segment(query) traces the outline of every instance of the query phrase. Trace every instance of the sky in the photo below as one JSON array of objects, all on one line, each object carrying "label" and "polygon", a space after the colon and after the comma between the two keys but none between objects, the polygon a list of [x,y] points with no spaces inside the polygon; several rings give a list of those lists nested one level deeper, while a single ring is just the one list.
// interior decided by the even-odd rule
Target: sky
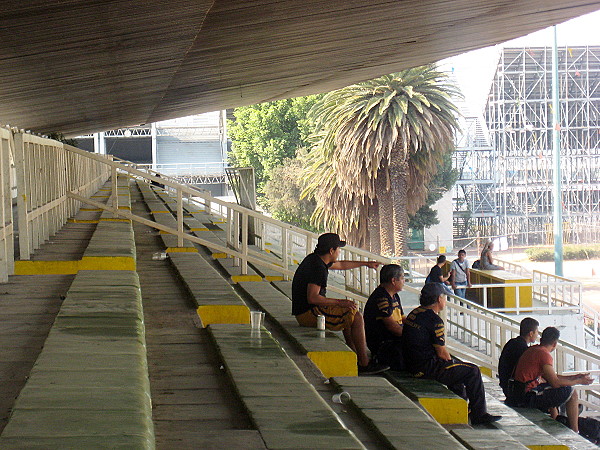
[{"label": "sky", "polygon": [[[485,104],[498,61],[500,51],[502,47],[535,46],[551,46],[553,42],[553,26],[517,39],[493,46],[469,52],[441,61],[440,66],[443,70],[452,71],[464,95],[467,103],[471,108],[473,112],[481,111]],[[557,40],[559,46],[596,45],[600,45],[600,10],[568,21],[557,26]]]}]

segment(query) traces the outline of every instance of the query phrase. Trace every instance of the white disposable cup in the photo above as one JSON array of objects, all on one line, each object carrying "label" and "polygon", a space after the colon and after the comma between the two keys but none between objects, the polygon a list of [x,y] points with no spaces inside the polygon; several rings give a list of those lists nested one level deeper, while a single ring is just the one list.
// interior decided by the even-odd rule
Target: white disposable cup
[{"label": "white disposable cup", "polygon": [[251,328],[255,330],[260,330],[263,321],[264,315],[265,314],[259,311],[251,311],[250,314],[251,324]]},{"label": "white disposable cup", "polygon": [[332,401],[335,403],[341,404],[345,404],[349,403],[351,399],[351,395],[348,392],[344,391],[343,392],[336,394],[332,396]]}]

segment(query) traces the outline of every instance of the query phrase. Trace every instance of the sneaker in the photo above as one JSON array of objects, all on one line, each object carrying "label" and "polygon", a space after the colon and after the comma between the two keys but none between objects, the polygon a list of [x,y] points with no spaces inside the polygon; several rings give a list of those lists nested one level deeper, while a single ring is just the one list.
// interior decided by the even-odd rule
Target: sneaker
[{"label": "sneaker", "polygon": [[374,375],[386,371],[390,369],[390,367],[386,365],[376,363],[372,361],[366,366],[358,366],[358,376]]},{"label": "sneaker", "polygon": [[472,417],[471,420],[471,424],[474,425],[490,424],[499,420],[502,419],[502,415],[492,415],[488,413],[486,413],[481,416],[477,417]]}]

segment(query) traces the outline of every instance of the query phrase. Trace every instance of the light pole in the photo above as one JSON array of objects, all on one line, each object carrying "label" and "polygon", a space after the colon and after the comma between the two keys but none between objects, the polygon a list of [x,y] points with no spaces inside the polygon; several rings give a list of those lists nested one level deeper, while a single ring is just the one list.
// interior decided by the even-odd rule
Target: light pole
[{"label": "light pole", "polygon": [[556,24],[553,28],[552,78],[552,84],[553,126],[552,132],[553,142],[553,163],[554,168],[553,173],[553,205],[554,203],[553,218],[554,251],[555,271],[556,276],[563,276],[563,241],[562,218],[561,168],[560,155],[560,114],[559,91],[558,62],[557,33]]}]

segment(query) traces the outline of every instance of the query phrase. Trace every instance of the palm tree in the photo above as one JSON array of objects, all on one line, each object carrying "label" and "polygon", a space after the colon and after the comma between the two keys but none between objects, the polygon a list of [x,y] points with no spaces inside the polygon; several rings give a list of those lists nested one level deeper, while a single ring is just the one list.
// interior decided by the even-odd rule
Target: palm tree
[{"label": "palm tree", "polygon": [[447,82],[447,76],[432,65],[409,69],[346,87],[326,94],[308,113],[317,130],[312,139],[313,147],[306,159],[305,179],[308,185],[305,194],[314,196],[318,204],[312,219],[323,226],[341,233],[354,243],[390,255],[404,254],[408,229],[408,215],[413,214],[424,202],[427,192],[426,185],[436,173],[444,155],[453,149],[453,133],[457,126],[457,110],[450,97],[459,95],[456,88]]}]

